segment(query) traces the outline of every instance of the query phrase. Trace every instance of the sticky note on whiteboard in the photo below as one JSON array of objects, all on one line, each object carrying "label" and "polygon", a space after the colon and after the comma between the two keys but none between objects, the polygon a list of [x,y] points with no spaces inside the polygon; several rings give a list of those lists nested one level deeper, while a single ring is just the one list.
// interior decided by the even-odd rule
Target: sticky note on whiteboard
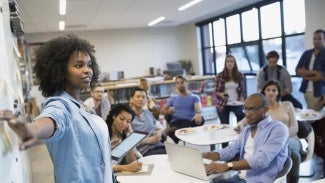
[{"label": "sticky note on whiteboard", "polygon": [[4,76],[1,84],[2,87],[1,87],[3,90],[4,95],[7,96],[9,95],[9,89],[8,80],[6,76]]}]

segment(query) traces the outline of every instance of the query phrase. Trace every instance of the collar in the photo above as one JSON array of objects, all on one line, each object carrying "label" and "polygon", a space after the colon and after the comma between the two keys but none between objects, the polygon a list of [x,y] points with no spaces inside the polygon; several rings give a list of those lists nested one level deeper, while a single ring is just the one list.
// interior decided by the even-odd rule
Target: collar
[{"label": "collar", "polygon": [[[268,114],[264,119],[260,121],[256,124],[258,129],[260,128],[264,128],[269,124],[271,124],[269,123],[273,120],[272,119]],[[249,125],[251,129],[253,129],[255,125],[254,123],[253,125]]]},{"label": "collar", "polygon": [[60,91],[62,92],[57,92],[53,95],[56,96],[57,96],[69,99],[71,101],[79,107],[77,108],[82,108],[87,112],[91,114],[96,114],[93,110],[84,105],[82,101],[79,101],[74,98],[66,92],[64,91]]}]

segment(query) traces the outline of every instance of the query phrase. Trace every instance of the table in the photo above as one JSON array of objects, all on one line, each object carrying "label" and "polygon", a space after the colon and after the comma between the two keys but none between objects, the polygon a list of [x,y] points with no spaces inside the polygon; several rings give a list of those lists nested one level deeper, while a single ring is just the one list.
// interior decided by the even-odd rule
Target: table
[{"label": "table", "polygon": [[153,171],[152,169],[151,175],[136,175],[132,174],[129,175],[117,176],[117,180],[122,183],[132,183],[136,182],[143,183],[163,183],[167,182],[188,183],[206,183],[209,181],[205,181],[185,175],[175,172],[172,170],[169,164],[168,156],[166,155],[150,155],[152,156],[148,156],[138,159],[145,165],[154,164]]},{"label": "table", "polygon": [[323,114],[321,112],[313,110],[314,109],[305,109],[299,110],[299,109],[295,111],[296,120],[301,121],[305,121],[311,123],[322,118],[323,116]]},{"label": "table", "polygon": [[[222,124],[214,124],[210,125],[206,125],[202,126],[194,127],[191,128],[192,131],[187,134],[183,134],[179,133],[184,129],[179,129],[175,131],[175,133],[176,137],[185,142],[190,144],[203,146],[204,145],[210,145],[211,150],[213,150],[215,144],[223,143],[233,141],[237,139],[239,135],[231,126]],[[211,130],[211,126],[212,127],[217,125],[218,129],[214,130]]]},{"label": "table", "polygon": [[320,179],[316,180],[309,183],[324,183],[325,181],[325,179]]}]

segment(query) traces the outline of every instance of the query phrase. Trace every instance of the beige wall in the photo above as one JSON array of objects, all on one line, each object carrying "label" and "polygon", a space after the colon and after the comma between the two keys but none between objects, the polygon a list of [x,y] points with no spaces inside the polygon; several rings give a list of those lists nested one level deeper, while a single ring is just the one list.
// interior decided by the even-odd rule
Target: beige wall
[{"label": "beige wall", "polygon": [[[145,75],[149,75],[149,67],[162,68],[160,69],[166,70],[166,62],[177,61],[181,59],[191,60],[195,66],[195,72],[199,73],[198,64],[198,56],[195,26],[194,24],[187,24],[174,27],[148,28],[127,29],[113,30],[86,31],[82,32],[75,32],[76,35],[88,40],[95,45],[97,59],[103,73],[113,70],[123,70],[124,72],[125,78],[137,77]],[[66,33],[43,33],[41,34],[28,34],[24,37],[28,43],[35,42],[43,42]]]},{"label": "beige wall", "polygon": [[[113,30],[90,31],[80,32],[76,32],[77,35],[92,42],[95,46],[97,51],[96,55],[102,71],[103,72],[114,70],[123,70],[126,78],[135,77],[149,74],[149,67],[161,68],[165,71],[167,62],[176,61],[181,59],[192,60],[196,74],[201,74],[202,70],[197,39],[196,29],[194,24],[186,24],[180,26],[167,28],[161,27]],[[323,22],[325,2],[324,0],[305,0],[306,14],[306,48],[312,48],[312,35],[313,31],[320,28],[325,29],[325,20]],[[25,39],[29,42],[40,42],[48,40],[66,32],[60,33],[26,34]]]},{"label": "beige wall", "polygon": [[325,5],[325,1],[323,0],[305,0],[306,21],[306,38],[305,42],[306,48],[311,48],[313,47],[312,43],[313,37],[313,32],[318,29],[325,29],[325,20],[324,22],[325,13],[324,9]]}]

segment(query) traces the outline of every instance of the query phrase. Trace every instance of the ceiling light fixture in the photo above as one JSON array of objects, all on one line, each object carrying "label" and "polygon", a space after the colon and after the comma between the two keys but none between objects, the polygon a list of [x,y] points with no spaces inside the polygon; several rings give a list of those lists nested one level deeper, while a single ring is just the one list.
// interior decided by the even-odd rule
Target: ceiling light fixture
[{"label": "ceiling light fixture", "polygon": [[164,20],[166,18],[164,17],[160,17],[148,23],[149,26],[152,26]]},{"label": "ceiling light fixture", "polygon": [[60,0],[59,3],[59,14],[61,15],[65,15],[66,13],[66,0]]},{"label": "ceiling light fixture", "polygon": [[61,31],[65,30],[65,22],[63,21],[59,21],[59,30]]},{"label": "ceiling light fixture", "polygon": [[182,11],[200,2],[204,0],[194,0],[178,8],[178,11]]}]

